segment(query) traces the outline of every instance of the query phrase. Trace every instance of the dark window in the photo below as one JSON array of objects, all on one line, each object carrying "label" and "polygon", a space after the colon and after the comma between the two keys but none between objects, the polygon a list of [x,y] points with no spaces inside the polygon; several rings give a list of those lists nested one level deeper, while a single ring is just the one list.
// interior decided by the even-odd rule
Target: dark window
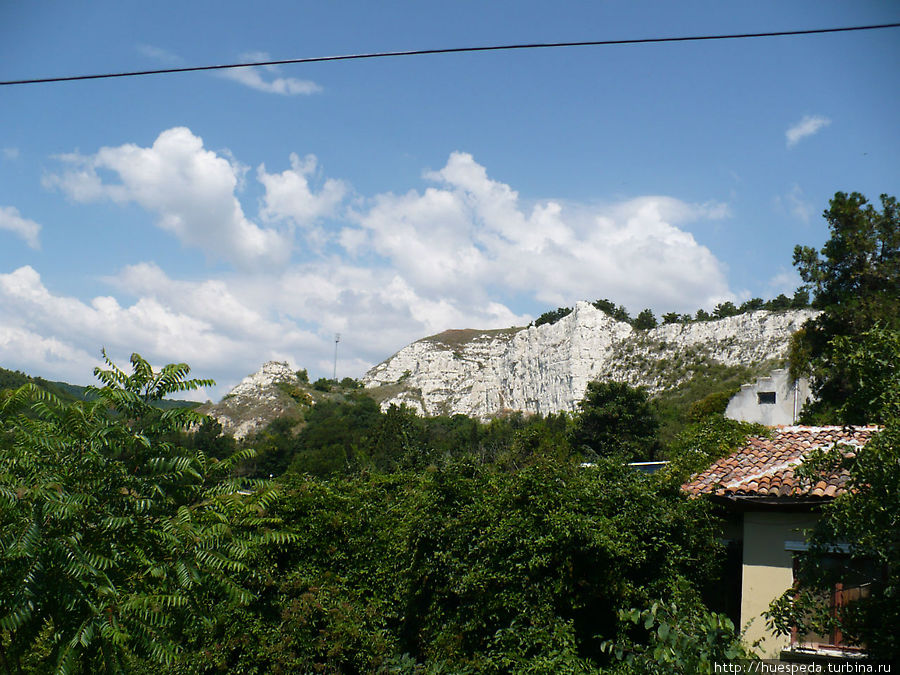
[{"label": "dark window", "polygon": [[[810,633],[800,634],[796,627],[791,632],[791,646],[815,649],[824,648],[835,648],[845,650],[856,650],[865,649],[864,645],[849,645],[845,642],[838,619],[843,617],[846,606],[856,601],[869,597],[872,585],[880,582],[876,564],[870,560],[852,560],[844,555],[834,554],[825,556],[821,563],[822,568],[842,581],[835,582],[831,592],[821,592],[820,597],[821,608],[835,619],[834,624],[830,626],[825,634]],[[799,557],[794,557],[794,584],[796,589],[803,585],[799,577]]]},{"label": "dark window", "polygon": [[776,392],[758,392],[758,404],[776,404]]}]

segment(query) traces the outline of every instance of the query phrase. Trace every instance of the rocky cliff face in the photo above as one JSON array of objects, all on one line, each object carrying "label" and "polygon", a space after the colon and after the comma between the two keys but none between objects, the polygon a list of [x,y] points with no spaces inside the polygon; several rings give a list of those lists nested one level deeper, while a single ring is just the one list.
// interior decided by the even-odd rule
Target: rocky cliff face
[{"label": "rocky cliff face", "polygon": [[297,409],[297,402],[279,384],[295,385],[299,382],[297,376],[287,363],[271,361],[264,363],[259,371],[246,377],[217,404],[201,406],[199,411],[214,417],[222,426],[224,432],[240,439],[263,427],[274,419]]},{"label": "rocky cliff face", "polygon": [[674,387],[692,376],[700,365],[747,366],[758,367],[760,373],[783,360],[791,334],[817,312],[808,309],[780,312],[758,311],[715,321],[665,325],[649,330],[636,330],[584,302],[579,302],[572,313],[552,325],[489,331],[452,330],[414,342],[368,372],[362,382],[381,402],[382,407],[404,403],[427,415],[460,413],[485,419],[507,408],[543,414],[574,410],[590,380],[609,379],[647,387],[650,393]]}]

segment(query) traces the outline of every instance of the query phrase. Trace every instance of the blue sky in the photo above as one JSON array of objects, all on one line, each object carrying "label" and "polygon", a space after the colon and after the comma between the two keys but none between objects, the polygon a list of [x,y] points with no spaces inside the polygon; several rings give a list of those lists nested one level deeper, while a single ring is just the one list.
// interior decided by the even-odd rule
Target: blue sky
[{"label": "blue sky", "polygon": [[[337,375],[356,377],[412,340],[450,328],[520,325],[556,306],[605,297],[637,310],[691,311],[723,301],[791,292],[799,282],[790,263],[794,244],[821,246],[828,234],[821,213],[836,190],[898,195],[900,139],[897,128],[900,29],[860,33],[729,41],[440,55],[0,88],[0,366],[87,384],[103,347],[121,363],[135,350],[158,365],[181,360],[220,384],[198,395],[215,399],[267,359],[285,359],[316,377],[331,375],[335,332],[341,332]],[[772,31],[892,22],[900,19],[897,4],[880,2],[685,2],[268,2],[259,4],[208,2],[0,3],[0,80],[240,61],[463,46]]]}]

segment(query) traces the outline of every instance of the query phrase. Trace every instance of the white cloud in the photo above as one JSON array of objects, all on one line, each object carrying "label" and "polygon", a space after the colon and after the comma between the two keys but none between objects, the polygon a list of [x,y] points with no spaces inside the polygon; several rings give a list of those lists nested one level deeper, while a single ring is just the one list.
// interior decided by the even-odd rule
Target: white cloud
[{"label": "white cloud", "polygon": [[[424,297],[452,297],[457,304],[485,300],[491,293],[524,294],[550,304],[606,296],[632,307],[676,308],[709,305],[731,297],[723,267],[710,251],[676,224],[707,218],[723,218],[729,211],[722,203],[690,204],[669,197],[649,196],[603,207],[569,206],[552,201],[538,202],[527,213],[511,186],[490,179],[469,154],[453,153],[442,170],[425,173],[427,178],[440,184],[421,193],[378,195],[369,209],[356,215],[367,244],[385,259]],[[343,232],[340,238],[355,250],[361,249],[360,232]]]},{"label": "white cloud", "polygon": [[800,121],[789,127],[785,133],[787,147],[791,148],[804,138],[813,135],[831,123],[831,120],[825,117],[817,115],[806,115]]},{"label": "white cloud", "polygon": [[142,264],[127,268],[109,281],[121,290],[136,294],[139,299],[128,306],[111,296],[98,296],[87,302],[55,293],[46,287],[37,271],[27,265],[0,277],[0,363],[40,374],[53,368],[78,382],[87,382],[103,346],[116,361],[125,362],[135,350],[156,365],[184,360],[201,376],[208,377],[212,372],[228,380],[216,391],[220,396],[226,383],[233,384],[270,358],[294,360],[313,348],[321,341],[313,334],[299,328],[292,322],[280,322],[262,315],[235,296],[224,282],[212,280],[197,283],[172,281],[154,264]]},{"label": "white cloud", "polygon": [[182,63],[183,59],[175,53],[159,47],[145,44],[141,44],[136,47],[138,52],[144,56],[168,65],[176,65]]},{"label": "white cloud", "polygon": [[22,217],[18,210],[14,207],[8,207],[0,206],[0,230],[5,230],[10,231],[19,236],[33,249],[40,249],[39,235],[41,228],[40,224],[32,220]]},{"label": "white cloud", "polygon": [[[234,68],[216,71],[221,76],[262,92],[283,95],[308,95],[322,92],[322,87],[313,81],[289,77],[281,77],[276,74],[280,72],[276,65]],[[243,61],[252,62],[262,62],[271,60],[270,54],[263,52],[254,52],[240,55]],[[270,80],[263,77],[264,73],[270,76]]]},{"label": "white cloud", "polygon": [[[271,175],[262,164],[254,176],[263,190],[259,216],[270,228],[254,224],[244,214],[236,192],[246,168],[230,155],[212,153],[187,129],[169,129],[149,148],[127,145],[64,158],[66,169],[46,180],[78,202],[134,203],[159,216],[159,225],[185,242],[245,265],[229,275],[200,281],[174,279],[156,262],[127,266],[106,279],[111,295],[85,299],[68,297],[47,287],[35,270],[28,266],[0,276],[0,323],[5,329],[0,359],[14,367],[42,369],[55,358],[65,373],[82,366],[85,382],[103,345],[120,362],[135,350],[156,364],[188,361],[199,375],[218,378],[217,396],[268,359],[286,360],[315,374],[331,374],[335,332],[341,332],[339,374],[357,376],[410,341],[451,328],[493,328],[526,324],[531,318],[520,307],[550,308],[577,300],[607,297],[634,310],[685,311],[736,298],[729,289],[723,265],[683,227],[698,220],[729,217],[726,203],[691,204],[671,197],[647,196],[599,206],[547,200],[527,204],[511,186],[496,180],[467,153],[452,153],[441,170],[425,172],[425,189],[356,198],[352,212],[343,206],[351,187],[340,181],[321,177],[314,156],[291,155],[291,168]],[[306,237],[319,237],[322,244],[291,262],[288,234],[273,227],[302,228]],[[34,338],[35,352],[21,349]],[[266,245],[251,249],[256,237]]]},{"label": "white cloud", "polygon": [[796,270],[783,268],[769,280],[767,285],[769,297],[774,297],[780,294],[784,294],[791,298],[795,292],[802,284],[802,280]]},{"label": "white cloud", "polygon": [[308,226],[324,217],[333,215],[347,192],[347,186],[343,181],[332,179],[325,180],[320,191],[316,194],[310,189],[310,180],[317,172],[317,158],[313,155],[307,155],[302,161],[296,153],[290,155],[291,168],[281,173],[271,174],[267,173],[264,165],[260,165],[257,172],[257,179],[265,187],[264,204],[261,214],[264,219],[271,221],[287,219],[300,226]]},{"label": "white cloud", "polygon": [[[174,234],[183,244],[201,249],[213,257],[231,261],[243,268],[285,263],[290,256],[291,244],[288,235],[273,229],[261,227],[247,219],[235,194],[243,169],[228,159],[204,148],[202,139],[183,126],[163,131],[149,148],[131,144],[102,148],[91,157],[74,154],[59,156],[67,166],[61,174],[45,176],[45,185],[59,188],[75,201],[88,202],[107,200],[122,204],[133,202],[158,215],[158,226]],[[118,177],[119,183],[105,182],[97,170],[110,171]]]},{"label": "white cloud", "polygon": [[45,336],[21,326],[4,321],[0,323],[0,360],[4,367],[18,369],[30,374],[73,383],[89,383],[94,366],[100,365],[99,354],[89,354],[54,336]]},{"label": "white cloud", "polygon": [[[321,92],[323,87],[312,81],[289,77],[277,76],[280,71],[279,66],[270,65],[266,66],[251,66],[216,70],[212,71],[216,76],[234,81],[261,92],[282,95],[308,95]],[[137,46],[138,53],[166,65],[175,66],[183,63],[183,59],[178,55],[165,49],[150,45],[142,44]],[[241,62],[263,62],[272,60],[267,52],[251,52],[240,54]],[[269,75],[268,80],[263,74]]]},{"label": "white cloud", "polygon": [[815,208],[810,202],[806,200],[803,191],[798,184],[794,184],[789,192],[775,197],[775,204],[778,209],[789,213],[797,219],[805,223],[809,223],[811,218],[815,212]]},{"label": "white cloud", "polygon": [[188,362],[199,376],[216,376],[219,386],[199,396],[220,396],[267,359],[285,360],[318,373],[331,373],[334,332],[343,332],[339,372],[356,376],[411,340],[458,325],[498,327],[527,323],[529,317],[515,314],[499,303],[489,302],[477,307],[460,307],[450,299],[425,299],[394,272],[321,262],[287,270],[275,276],[252,276],[192,282],[173,280],[155,264],[144,263],[127,267],[105,280],[116,290],[139,298],[129,305],[112,296],[101,296],[85,301],[50,291],[35,270],[28,265],[0,277],[0,364],[36,373],[57,373],[77,383],[87,382],[104,346],[115,361],[124,363],[135,350],[156,365],[177,361]]},{"label": "white cloud", "polygon": [[12,161],[19,158],[20,152],[18,148],[14,147],[3,147],[2,152],[4,159]]}]

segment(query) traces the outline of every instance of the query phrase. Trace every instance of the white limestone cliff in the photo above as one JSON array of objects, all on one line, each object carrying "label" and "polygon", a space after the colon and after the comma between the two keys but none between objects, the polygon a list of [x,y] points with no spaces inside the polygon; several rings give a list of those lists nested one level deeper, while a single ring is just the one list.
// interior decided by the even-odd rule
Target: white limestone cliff
[{"label": "white limestone cliff", "polygon": [[536,327],[486,331],[466,330],[446,332],[414,342],[368,372],[362,381],[382,402],[382,409],[404,402],[425,415],[460,413],[484,419],[505,409],[544,413],[574,410],[589,382],[595,379],[610,379],[647,387],[650,393],[677,385],[692,375],[692,364],[701,363],[730,366],[771,364],[785,357],[790,335],[817,312],[810,310],[771,312],[762,310],[713,321],[663,325],[651,330],[637,330],[584,302],[577,303],[572,313],[554,323]]},{"label": "white limestone cliff", "polygon": [[246,377],[225,396],[222,401],[212,406],[202,406],[201,411],[215,418],[222,426],[224,432],[232,435],[237,439],[242,439],[277,417],[290,411],[296,406],[291,398],[277,387],[279,383],[297,383],[297,375],[286,362],[269,361],[263,364],[260,370]]}]

